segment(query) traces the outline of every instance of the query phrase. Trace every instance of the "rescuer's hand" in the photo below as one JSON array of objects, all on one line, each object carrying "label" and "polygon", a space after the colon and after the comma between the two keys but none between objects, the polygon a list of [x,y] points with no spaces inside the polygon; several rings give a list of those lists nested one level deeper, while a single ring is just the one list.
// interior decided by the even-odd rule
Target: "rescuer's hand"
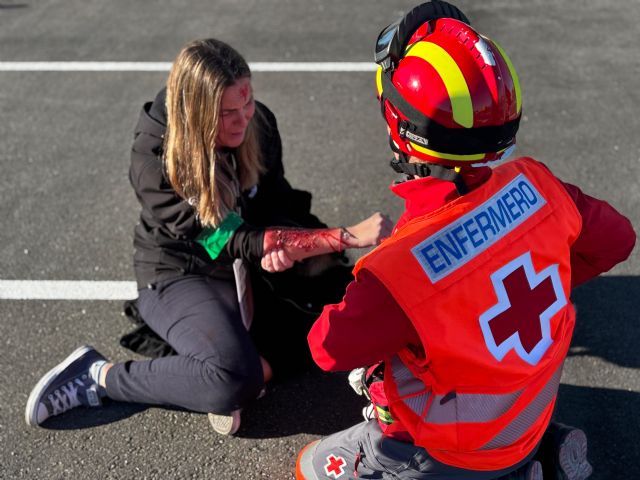
[{"label": "rescuer's hand", "polygon": [[391,235],[393,224],[389,217],[379,212],[377,212],[365,220],[353,226],[346,228],[349,238],[343,238],[348,247],[361,248],[378,245],[383,240]]}]

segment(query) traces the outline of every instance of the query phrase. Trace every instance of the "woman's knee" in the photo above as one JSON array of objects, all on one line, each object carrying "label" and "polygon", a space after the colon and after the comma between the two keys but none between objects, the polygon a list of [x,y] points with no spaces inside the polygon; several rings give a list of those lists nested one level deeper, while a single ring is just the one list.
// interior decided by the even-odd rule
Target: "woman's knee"
[{"label": "woman's knee", "polygon": [[258,396],[265,383],[262,364],[259,360],[244,364],[241,368],[231,369],[227,367],[221,367],[213,362],[206,362],[205,370],[210,388],[210,394],[206,396],[209,406],[208,411],[215,413],[226,413],[244,407]]}]

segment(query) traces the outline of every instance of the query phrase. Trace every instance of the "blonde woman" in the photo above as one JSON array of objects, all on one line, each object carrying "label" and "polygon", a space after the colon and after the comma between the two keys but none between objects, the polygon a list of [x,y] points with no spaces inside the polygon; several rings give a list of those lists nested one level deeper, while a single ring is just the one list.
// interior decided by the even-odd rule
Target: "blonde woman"
[{"label": "blonde woman", "polygon": [[325,226],[308,212],[309,194],[292,189],[284,176],[280,138],[275,118],[268,108],[254,99],[248,64],[232,47],[211,38],[186,44],[176,58],[166,85],[153,102],[145,104],[136,129],[129,178],[142,208],[134,239],[134,265],[139,291],[137,307],[146,324],[175,350],[175,354],[150,360],[111,363],[90,346],[82,346],[44,376],[31,392],[26,409],[26,423],[35,425],[77,406],[100,406],[105,396],[118,401],[177,406],[200,412],[208,412],[213,428],[221,434],[234,434],[240,425],[240,410],[259,395],[273,374],[269,361],[262,357],[249,333],[252,319],[252,298],[246,274],[248,264],[269,272],[280,272],[309,257],[356,248],[372,246],[390,234],[390,220],[379,212],[353,227],[304,229],[272,226],[285,225]]}]

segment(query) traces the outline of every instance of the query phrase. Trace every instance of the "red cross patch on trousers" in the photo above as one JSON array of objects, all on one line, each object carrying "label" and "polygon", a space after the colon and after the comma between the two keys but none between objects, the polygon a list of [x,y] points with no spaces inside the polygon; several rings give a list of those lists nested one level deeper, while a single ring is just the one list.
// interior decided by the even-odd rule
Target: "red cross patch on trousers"
[{"label": "red cross patch on trousers", "polygon": [[337,479],[342,476],[345,472],[344,468],[346,464],[344,458],[331,454],[326,458],[327,462],[324,466],[324,468],[326,475]]},{"label": "red cross patch on trousers", "polygon": [[532,365],[536,365],[553,342],[550,332],[550,319],[567,304],[558,270],[558,264],[553,264],[536,274],[529,251],[502,267],[490,276],[499,302],[479,316],[480,324],[488,349],[499,362],[512,349],[526,362]]}]

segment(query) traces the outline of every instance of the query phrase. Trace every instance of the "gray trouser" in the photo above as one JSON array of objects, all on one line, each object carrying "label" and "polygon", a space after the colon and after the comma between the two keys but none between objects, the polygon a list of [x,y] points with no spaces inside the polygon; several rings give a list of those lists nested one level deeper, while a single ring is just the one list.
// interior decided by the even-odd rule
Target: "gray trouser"
[{"label": "gray trouser", "polygon": [[494,480],[515,470],[529,462],[535,452],[529,455],[526,459],[510,468],[497,471],[472,471],[449,466],[435,460],[422,448],[409,443],[398,441],[384,436],[376,420],[369,420],[325,438],[319,442],[310,446],[302,455],[299,465],[306,480],[387,479],[436,480]]},{"label": "gray trouser", "polygon": [[245,405],[257,397],[264,383],[263,371],[258,352],[241,318],[234,281],[219,280],[203,276],[191,275],[159,283],[154,289],[144,289],[139,291],[138,307],[142,316],[151,328],[177,351],[177,355],[142,361],[132,361],[116,364],[109,370],[106,379],[106,391],[110,398],[121,401],[178,406],[199,412],[228,413]]}]

